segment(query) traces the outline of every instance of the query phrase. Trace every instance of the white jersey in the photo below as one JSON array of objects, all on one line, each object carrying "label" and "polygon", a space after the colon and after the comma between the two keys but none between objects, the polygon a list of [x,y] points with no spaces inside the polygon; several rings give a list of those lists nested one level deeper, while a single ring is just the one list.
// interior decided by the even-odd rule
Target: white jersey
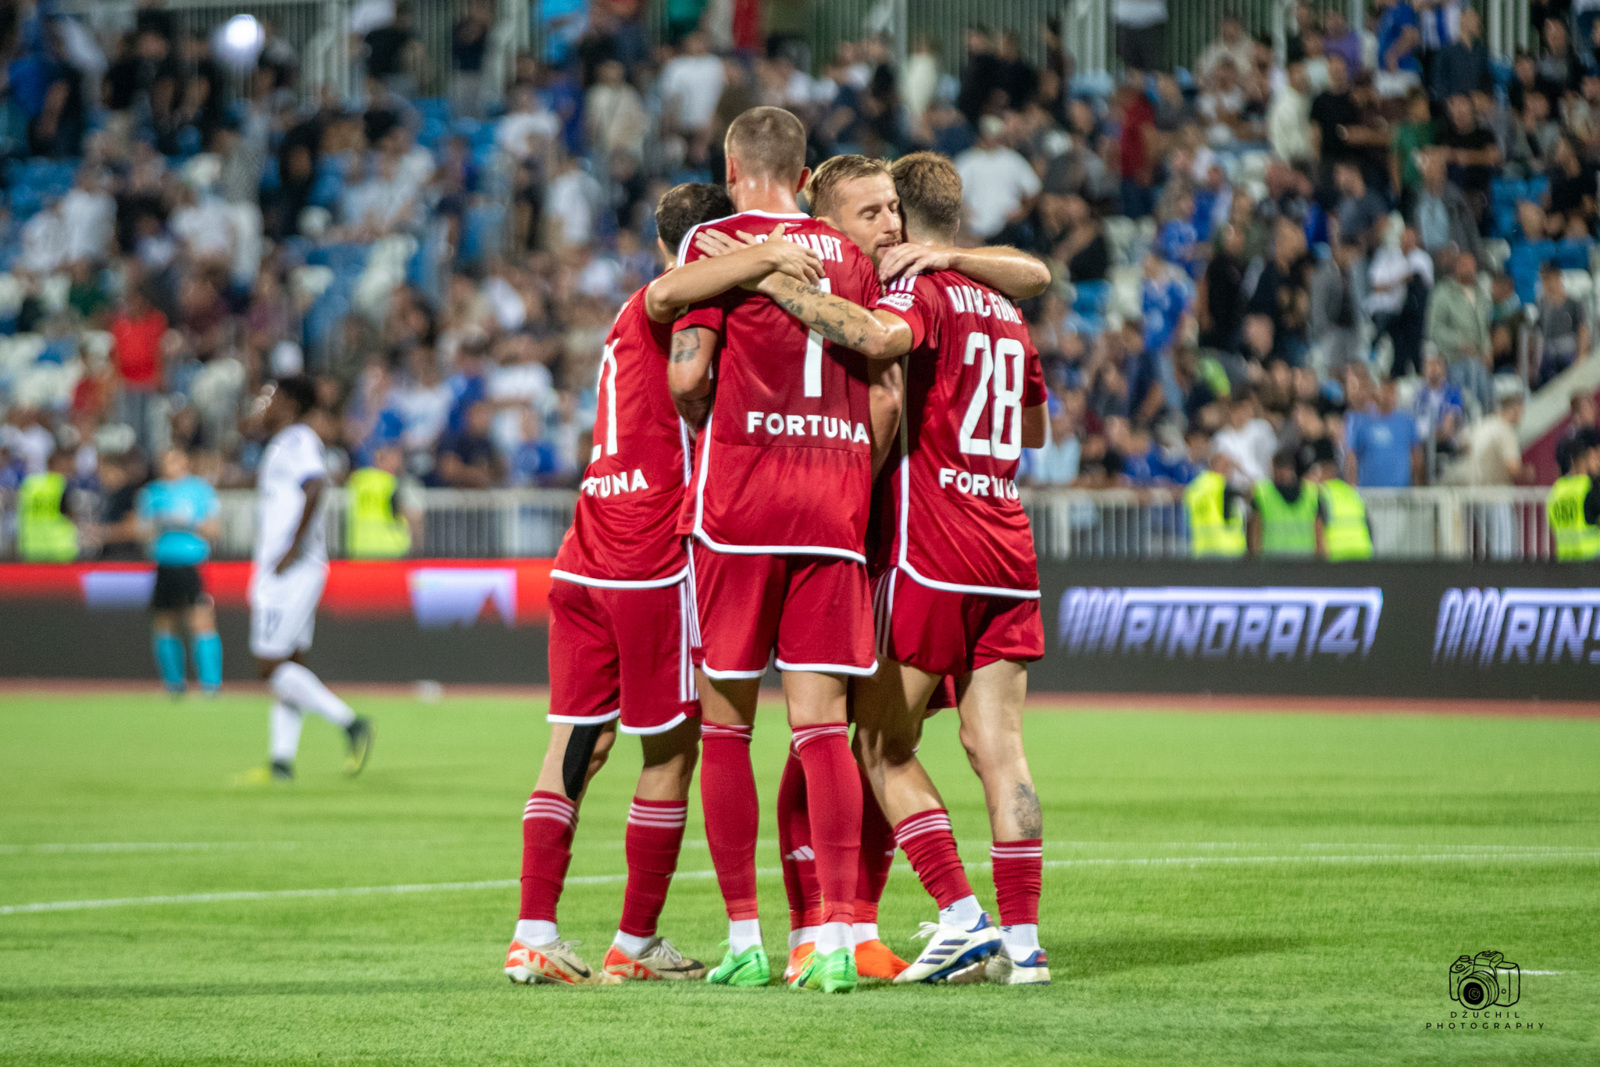
[{"label": "white jersey", "polygon": [[[326,479],[328,475],[322,442],[314,430],[302,423],[295,423],[276,434],[266,447],[258,472],[258,499],[256,539],[253,559],[258,572],[269,571],[277,565],[292,544],[306,501],[304,485],[314,479]],[[325,526],[319,513],[311,522],[302,547],[301,562],[327,565]]]}]

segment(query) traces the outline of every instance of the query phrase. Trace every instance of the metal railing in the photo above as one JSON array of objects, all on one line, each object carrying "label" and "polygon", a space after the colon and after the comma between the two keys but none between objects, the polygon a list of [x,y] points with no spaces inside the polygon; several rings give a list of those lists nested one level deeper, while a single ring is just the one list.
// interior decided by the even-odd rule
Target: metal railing
[{"label": "metal railing", "polygon": [[[1553,558],[1554,547],[1545,512],[1548,489],[1431,487],[1415,489],[1364,489],[1376,558],[1396,560],[1540,560]],[[1030,489],[1022,493],[1041,559],[1182,559],[1189,555],[1188,523],[1179,490],[1108,490]],[[414,554],[432,558],[548,557],[554,554],[572,517],[577,494],[564,490],[429,490],[422,492],[424,519]],[[255,495],[248,490],[222,492],[222,533],[217,546],[218,558],[248,558],[255,529]],[[344,542],[344,495],[332,493],[326,517],[330,553],[341,556]]]}]

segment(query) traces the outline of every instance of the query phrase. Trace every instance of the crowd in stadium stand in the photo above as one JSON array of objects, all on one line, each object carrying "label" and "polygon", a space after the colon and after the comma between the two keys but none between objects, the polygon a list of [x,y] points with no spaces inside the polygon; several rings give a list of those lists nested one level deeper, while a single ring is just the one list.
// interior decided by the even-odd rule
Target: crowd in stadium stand
[{"label": "crowd in stadium stand", "polygon": [[813,162],[844,151],[889,156],[928,147],[952,156],[965,182],[968,240],[1018,245],[1048,259],[1058,284],[1025,309],[1050,382],[1051,442],[1025,459],[1030,484],[1089,487],[1182,485],[1223,449],[1241,484],[1270,477],[1275,453],[1335,461],[1358,486],[1403,486],[1445,480],[1505,485],[1524,477],[1513,434],[1523,397],[1588,355],[1600,134],[1600,63],[1593,11],[1571,18],[1549,3],[1535,52],[1492,61],[1478,14],[1452,2],[1379,0],[1365,27],[1300,6],[1279,63],[1269,42],[1230,18],[1191,68],[1167,72],[1158,35],[1119,34],[1128,72],[1113,79],[1081,78],[1053,26],[1035,58],[1012,30],[972,28],[963,44],[914,41],[898,67],[888,40],[846,42],[812,68],[804,41],[777,36],[750,50],[751,27],[709,27],[679,16],[661,45],[628,0],[591,0],[586,21],[543,56],[518,55],[503,94],[489,85],[484,57],[493,5],[474,3],[454,27],[449,57],[425,56],[406,6],[361,5],[359,105],[326,94],[307,105],[295,50],[268,25],[260,63],[241,75],[157,6],[142,6],[131,31],[104,41],[47,6],[0,5],[7,70],[0,135],[6,213],[0,228],[0,494],[68,449],[73,480],[113,534],[156,451],[177,445],[220,487],[249,486],[262,444],[248,402],[263,379],[305,369],[321,382],[324,436],[348,468],[397,445],[413,478],[430,487],[574,486],[585,461],[602,340],[623,296],[658,272],[651,207],[671,182],[720,178],[722,129],[752,104],[788,106],[809,125]]}]

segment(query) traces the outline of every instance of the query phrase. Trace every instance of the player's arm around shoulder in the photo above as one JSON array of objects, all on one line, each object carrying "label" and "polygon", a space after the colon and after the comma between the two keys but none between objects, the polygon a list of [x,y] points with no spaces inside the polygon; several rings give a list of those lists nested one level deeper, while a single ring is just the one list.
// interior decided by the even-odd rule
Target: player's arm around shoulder
[{"label": "player's arm around shoulder", "polygon": [[1012,300],[1028,299],[1042,294],[1052,281],[1049,268],[1035,256],[1009,246],[996,246],[971,249],[907,242],[886,249],[879,264],[879,275],[886,282],[899,276],[943,270],[953,270],[994,289]]},{"label": "player's arm around shoulder", "polygon": [[823,275],[823,265],[816,253],[800,244],[784,239],[785,225],[781,224],[763,238],[743,233],[733,236],[714,230],[704,230],[695,235],[696,247],[703,257],[665,271],[646,288],[645,311],[654,322],[663,323],[672,321],[679,311],[696,303],[716,298],[728,290],[752,283],[773,272],[786,274],[813,285]]},{"label": "player's arm around shoulder", "polygon": [[912,331],[904,319],[890,311],[868,309],[840,297],[828,294],[785,275],[767,275],[756,288],[805,325],[829,340],[875,360],[899,358],[909,352],[913,342]]}]

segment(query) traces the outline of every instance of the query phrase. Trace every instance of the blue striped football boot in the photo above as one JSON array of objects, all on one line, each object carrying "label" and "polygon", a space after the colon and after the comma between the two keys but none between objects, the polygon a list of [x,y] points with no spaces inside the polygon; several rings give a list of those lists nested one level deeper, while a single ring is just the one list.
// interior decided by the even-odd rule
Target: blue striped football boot
[{"label": "blue striped football boot", "polygon": [[922,923],[918,936],[929,940],[921,955],[894,979],[895,983],[959,981],[970,974],[982,975],[986,960],[1002,949],[1001,932],[991,921],[987,913],[983,913],[977,923],[969,931],[943,923]]}]

